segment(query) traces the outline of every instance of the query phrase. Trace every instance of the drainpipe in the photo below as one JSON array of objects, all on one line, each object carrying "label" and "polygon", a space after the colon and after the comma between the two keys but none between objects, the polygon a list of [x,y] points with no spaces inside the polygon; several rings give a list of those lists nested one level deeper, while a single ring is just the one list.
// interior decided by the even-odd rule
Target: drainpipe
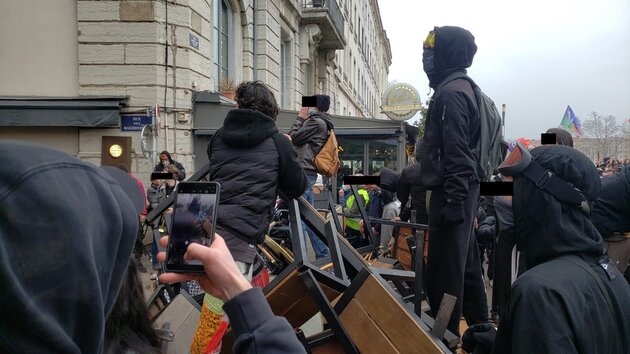
[{"label": "drainpipe", "polygon": [[252,7],[253,5],[253,64],[252,62],[253,68],[253,80],[256,81],[257,79],[257,0],[253,0]]},{"label": "drainpipe", "polygon": [[167,106],[167,94],[168,72],[168,47],[169,49],[168,42],[168,0],[165,0],[165,51],[165,66],[164,97],[163,108],[164,112],[165,144],[165,150],[170,152],[169,148],[168,139],[168,118],[166,106]]}]

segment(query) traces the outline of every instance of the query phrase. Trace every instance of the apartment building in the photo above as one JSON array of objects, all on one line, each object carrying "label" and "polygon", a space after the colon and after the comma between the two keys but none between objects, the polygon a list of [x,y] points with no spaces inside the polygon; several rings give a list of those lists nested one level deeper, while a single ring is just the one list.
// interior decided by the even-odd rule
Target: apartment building
[{"label": "apartment building", "polygon": [[142,154],[140,130],[144,124],[156,123],[155,151],[168,150],[190,170],[194,170],[196,155],[203,153],[194,148],[195,97],[202,93],[210,93],[219,102],[229,105],[232,101],[220,94],[222,81],[262,80],[272,88],[282,109],[292,111],[299,109],[302,95],[324,93],[332,96],[331,114],[371,118],[385,118],[380,112],[381,96],[386,87],[391,55],[389,43],[381,22],[377,0],[155,0],[151,1],[29,0],[7,0],[0,15],[0,97],[0,137],[35,141],[52,146],[99,165],[107,151],[102,137],[127,137],[130,141],[130,169],[146,182],[156,157]]}]

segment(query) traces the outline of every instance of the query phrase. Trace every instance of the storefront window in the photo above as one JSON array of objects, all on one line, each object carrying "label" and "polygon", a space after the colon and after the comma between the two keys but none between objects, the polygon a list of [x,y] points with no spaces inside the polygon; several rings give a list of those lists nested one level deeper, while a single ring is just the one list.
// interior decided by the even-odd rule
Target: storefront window
[{"label": "storefront window", "polygon": [[389,139],[387,140],[370,140],[368,143],[369,147],[368,162],[368,169],[367,173],[371,175],[378,172],[383,168],[387,168],[393,170],[397,170],[398,141],[395,139]]},{"label": "storefront window", "polygon": [[364,171],[364,152],[365,140],[361,139],[351,139],[338,137],[338,141],[341,149],[339,155],[342,167],[342,173],[347,174],[354,174],[360,171]]}]

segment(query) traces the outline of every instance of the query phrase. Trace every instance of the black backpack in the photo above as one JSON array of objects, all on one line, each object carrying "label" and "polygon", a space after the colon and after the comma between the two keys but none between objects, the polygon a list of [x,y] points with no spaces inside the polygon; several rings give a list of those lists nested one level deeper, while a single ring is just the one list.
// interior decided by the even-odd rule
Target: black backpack
[{"label": "black backpack", "polygon": [[503,136],[501,127],[502,123],[502,118],[493,100],[486,95],[469,76],[462,72],[455,72],[445,79],[436,90],[436,93],[445,85],[453,80],[462,78],[469,81],[474,91],[480,116],[480,137],[474,150],[477,158],[477,163],[476,172],[478,181],[489,181],[495,171],[503,160],[503,153],[501,144],[503,140]]}]

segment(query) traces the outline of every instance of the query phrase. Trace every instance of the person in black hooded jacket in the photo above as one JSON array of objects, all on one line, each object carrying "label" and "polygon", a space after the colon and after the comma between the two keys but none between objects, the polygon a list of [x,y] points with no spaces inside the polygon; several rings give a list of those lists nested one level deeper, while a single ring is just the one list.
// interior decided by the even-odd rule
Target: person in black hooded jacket
[{"label": "person in black hooded jacket", "polygon": [[[403,170],[398,181],[398,186],[396,191],[396,195],[401,204],[400,220],[409,221],[411,218],[411,211],[415,210],[416,213],[415,222],[421,224],[428,224],[428,216],[426,208],[426,191],[424,187],[421,183],[421,159],[422,145],[417,143],[416,150],[416,163],[406,166]],[[410,199],[410,206],[406,205]]]},{"label": "person in black hooded jacket", "polygon": [[[493,348],[493,353],[630,353],[630,288],[625,280],[604,254],[601,237],[588,215],[573,205],[562,203],[547,191],[542,189],[529,179],[518,174],[514,175],[513,207],[515,226],[515,239],[519,250],[523,250],[528,270],[514,282],[510,295],[508,308],[501,316]],[[532,160],[578,190],[592,204],[599,194],[600,180],[596,169],[588,158],[578,151],[566,146],[543,146],[531,150]],[[492,345],[492,340],[485,340],[495,334],[494,329],[481,326],[469,328],[463,339],[465,349],[472,353],[470,344],[477,344],[484,340],[486,349]]]},{"label": "person in black hooded jacket", "polygon": [[223,125],[212,138],[208,146],[208,155],[210,163],[209,179],[221,183],[221,192],[216,225],[217,233],[223,237],[235,260],[246,264],[245,268],[251,267],[255,256],[255,245],[263,242],[272,215],[278,189],[289,198],[296,198],[303,194],[306,187],[307,179],[290,140],[279,132],[275,124],[278,108],[273,94],[265,84],[259,81],[241,83],[236,91],[237,109],[231,110],[227,115]]},{"label": "person in black hooded jacket", "polygon": [[447,328],[458,336],[461,312],[469,325],[488,322],[487,300],[478,253],[473,231],[473,219],[477,210],[479,195],[479,183],[476,176],[476,156],[473,150],[480,136],[480,117],[473,88],[466,76],[466,70],[471,64],[477,49],[473,35],[467,30],[457,27],[434,27],[423,44],[423,68],[429,79],[429,84],[435,91],[429,104],[424,135],[422,140],[421,169],[421,184],[431,192],[428,215],[430,233],[427,264],[427,293],[431,310],[435,315],[445,293],[455,296],[457,300]]},{"label": "person in black hooded jacket", "polygon": [[628,277],[627,267],[630,254],[630,239],[622,234],[630,232],[630,166],[623,166],[619,172],[611,176],[601,179],[602,184],[601,193],[594,205],[592,215],[593,223],[604,239],[604,245],[607,252],[622,273],[626,271],[626,277]]},{"label": "person in black hooded jacket", "polygon": [[182,181],[185,179],[186,175],[185,169],[183,165],[179,162],[173,159],[168,151],[164,150],[159,155],[160,162],[154,166],[154,172],[172,172],[177,175],[177,181]]},{"label": "person in black hooded jacket", "polygon": [[105,321],[112,311],[124,279],[137,235],[139,213],[142,209],[143,199],[136,183],[121,170],[111,168],[127,179],[136,194],[136,203],[111,173],[71,156],[39,145],[0,139],[0,153],[5,157],[3,167],[0,171],[0,328],[0,353],[101,353],[104,347]]}]

